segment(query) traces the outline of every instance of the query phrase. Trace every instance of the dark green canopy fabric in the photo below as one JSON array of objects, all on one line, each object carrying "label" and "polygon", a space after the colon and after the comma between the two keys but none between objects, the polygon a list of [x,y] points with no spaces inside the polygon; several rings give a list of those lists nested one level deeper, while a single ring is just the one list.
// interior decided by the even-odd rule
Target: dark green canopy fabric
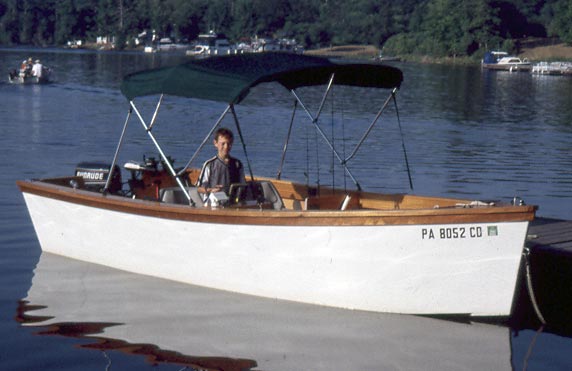
[{"label": "dark green canopy fabric", "polygon": [[400,86],[403,78],[402,72],[396,68],[379,64],[367,63],[349,63],[335,62],[325,58],[286,53],[253,53],[247,54],[215,57],[192,61],[176,66],[147,70],[127,75],[121,85],[121,91],[130,101],[139,96],[163,94],[234,103],[238,103],[247,96],[250,88],[260,83],[276,81],[290,90],[300,87],[327,84],[332,73],[335,73],[335,84],[379,88],[395,88]]}]

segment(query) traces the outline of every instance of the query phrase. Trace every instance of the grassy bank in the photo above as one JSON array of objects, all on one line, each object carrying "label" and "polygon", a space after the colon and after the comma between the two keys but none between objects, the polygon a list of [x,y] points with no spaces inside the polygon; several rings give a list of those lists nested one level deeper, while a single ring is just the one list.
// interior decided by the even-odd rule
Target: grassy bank
[{"label": "grassy bank", "polygon": [[[547,61],[572,61],[572,46],[551,40],[532,40],[527,42],[523,42],[521,48],[521,52],[517,55],[522,58],[526,58],[532,62]],[[319,49],[307,50],[305,53],[309,55],[315,55],[327,57],[353,58],[366,59],[374,59],[380,56],[380,49],[371,45],[344,45]],[[438,58],[426,56],[414,55],[399,55],[400,60],[423,63],[454,64],[473,64],[480,63],[480,59],[465,57],[446,57]]]}]

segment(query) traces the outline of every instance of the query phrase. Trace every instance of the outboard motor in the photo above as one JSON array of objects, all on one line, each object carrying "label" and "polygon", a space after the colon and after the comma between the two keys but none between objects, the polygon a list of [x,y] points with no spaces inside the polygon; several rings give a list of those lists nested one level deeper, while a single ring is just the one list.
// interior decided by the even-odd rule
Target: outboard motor
[{"label": "outboard motor", "polygon": [[[100,163],[82,162],[77,165],[75,172],[75,176],[81,177],[84,179],[85,187],[88,190],[102,192],[109,176],[110,168],[110,164]],[[116,165],[115,165],[112,177],[108,191],[111,193],[118,193],[122,188],[120,168]]]}]

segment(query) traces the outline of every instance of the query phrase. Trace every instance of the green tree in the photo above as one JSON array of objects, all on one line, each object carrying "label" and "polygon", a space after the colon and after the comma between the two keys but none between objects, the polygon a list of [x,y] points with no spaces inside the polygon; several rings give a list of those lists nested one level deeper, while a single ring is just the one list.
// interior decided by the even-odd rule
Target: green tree
[{"label": "green tree", "polygon": [[19,3],[20,7],[19,26],[18,38],[18,42],[22,44],[31,44],[34,32],[35,16],[35,0],[23,0]]},{"label": "green tree", "polygon": [[55,24],[54,39],[57,44],[63,44],[72,39],[73,39],[74,30],[75,22],[77,18],[77,15],[73,0],[62,0],[58,2],[57,7],[55,7]]},{"label": "green tree", "polygon": [[563,41],[567,43],[572,44],[572,3],[568,0],[561,0],[552,4],[551,7],[553,16],[552,21],[548,24],[549,34],[558,37]]},{"label": "green tree", "polygon": [[0,43],[5,45],[9,44],[18,43],[19,21],[18,0],[9,0],[7,1],[0,1]]},{"label": "green tree", "polygon": [[218,33],[226,33],[230,29],[231,21],[231,2],[228,0],[211,0],[204,16],[208,28],[207,32],[208,31],[212,30]]},{"label": "green tree", "polygon": [[173,15],[173,23],[177,25],[177,30],[180,36],[189,39],[195,39],[200,33],[204,31],[205,26],[203,21],[208,4],[207,0],[199,0],[195,1],[186,1],[181,4]]}]

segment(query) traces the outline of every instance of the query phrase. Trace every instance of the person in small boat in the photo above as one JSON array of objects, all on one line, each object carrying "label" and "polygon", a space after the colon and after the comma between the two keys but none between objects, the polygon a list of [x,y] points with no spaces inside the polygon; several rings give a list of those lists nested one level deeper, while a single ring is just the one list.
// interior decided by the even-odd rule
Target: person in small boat
[{"label": "person in small boat", "polygon": [[41,79],[42,78],[43,66],[40,62],[40,61],[41,60],[37,59],[32,67],[31,74],[39,79]]},{"label": "person in small boat", "polygon": [[227,194],[231,183],[245,183],[244,169],[241,161],[231,156],[230,155],[234,139],[232,131],[226,128],[220,128],[215,132],[213,143],[217,151],[217,155],[205,162],[203,166],[197,182],[198,191],[207,195],[214,192],[225,191]]},{"label": "person in small boat", "polygon": [[19,72],[20,76],[25,77],[25,73],[27,68],[27,60],[23,60],[20,66]]},{"label": "person in small boat", "polygon": [[31,76],[33,65],[33,61],[31,57],[26,60],[23,61],[20,70],[20,76],[24,77],[28,77]]}]

